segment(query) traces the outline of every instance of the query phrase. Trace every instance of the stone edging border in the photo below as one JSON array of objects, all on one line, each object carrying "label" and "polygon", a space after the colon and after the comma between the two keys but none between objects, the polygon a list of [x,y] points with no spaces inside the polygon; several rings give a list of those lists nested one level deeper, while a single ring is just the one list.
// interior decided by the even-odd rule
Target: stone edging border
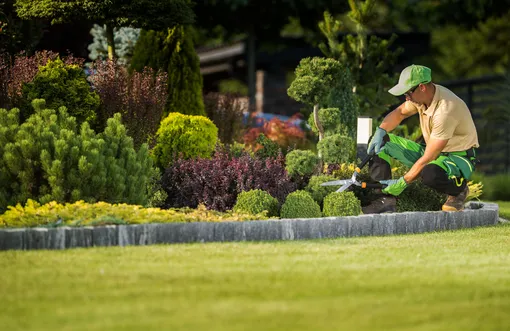
[{"label": "stone edging border", "polygon": [[290,219],[231,222],[158,223],[131,225],[118,225],[77,227],[0,229],[0,250],[62,249],[82,247],[144,245],[176,243],[211,242],[256,241],[291,240],[406,234],[429,232],[495,225],[499,219],[499,208],[497,204],[482,202],[470,202],[464,212],[412,212],[342,217],[329,217],[309,219]]}]

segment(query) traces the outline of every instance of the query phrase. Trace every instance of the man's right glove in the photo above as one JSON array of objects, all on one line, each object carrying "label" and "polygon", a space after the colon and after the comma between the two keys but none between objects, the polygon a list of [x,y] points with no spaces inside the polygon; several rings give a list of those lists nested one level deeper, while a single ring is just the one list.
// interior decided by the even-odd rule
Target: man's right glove
[{"label": "man's right glove", "polygon": [[377,154],[380,152],[383,142],[383,138],[387,133],[383,128],[377,127],[376,131],[371,140],[368,146],[367,151],[369,155],[374,153]]}]

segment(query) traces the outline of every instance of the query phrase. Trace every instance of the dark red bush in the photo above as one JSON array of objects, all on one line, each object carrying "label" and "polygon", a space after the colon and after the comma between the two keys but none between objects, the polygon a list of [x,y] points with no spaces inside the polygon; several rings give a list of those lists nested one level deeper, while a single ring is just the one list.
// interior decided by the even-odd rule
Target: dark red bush
[{"label": "dark red bush", "polygon": [[247,154],[237,158],[230,157],[225,151],[217,151],[212,159],[196,159],[186,160],[178,159],[173,165],[166,169],[162,179],[162,187],[169,194],[166,203],[167,208],[176,207],[187,207],[196,208],[201,202],[209,209],[224,211],[232,209],[239,193],[253,189],[259,189],[267,191],[282,204],[288,194],[296,189],[296,185],[291,181],[285,169],[284,158],[282,154],[275,158],[260,159],[254,158]]},{"label": "dark red bush", "polygon": [[106,125],[106,121],[116,113],[121,113],[123,123],[127,128],[129,136],[132,137],[136,146],[150,142],[159,127],[162,118],[167,96],[167,74],[163,72],[156,73],[153,69],[147,67],[141,72],[134,72],[130,75],[124,66],[114,61],[106,61],[98,60],[93,63],[90,80],[95,90],[99,95],[101,100],[101,110],[97,115],[99,127]]},{"label": "dark red bush", "polygon": [[[48,60],[55,60],[60,54],[50,51],[44,50],[35,52],[33,56],[28,56],[21,52],[16,55],[13,62],[9,62],[8,57],[1,57],[0,62],[0,79],[2,79],[0,86],[0,106],[7,108],[20,107],[23,84],[31,82],[39,70],[39,67],[47,64]],[[74,64],[82,67],[85,60],[81,58],[77,58],[70,54],[61,58],[65,64]]]}]

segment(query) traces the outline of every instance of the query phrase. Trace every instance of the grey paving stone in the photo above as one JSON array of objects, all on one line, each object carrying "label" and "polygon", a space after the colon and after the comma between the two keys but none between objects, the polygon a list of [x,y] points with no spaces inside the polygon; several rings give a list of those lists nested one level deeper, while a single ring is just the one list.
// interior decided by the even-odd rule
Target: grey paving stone
[{"label": "grey paving stone", "polygon": [[135,227],[131,225],[119,225],[118,228],[118,245],[122,247],[127,246],[135,245],[135,237],[136,227]]},{"label": "grey paving stone", "polygon": [[395,213],[389,213],[385,214],[376,215],[373,220],[372,235],[377,236],[391,235],[395,233],[395,226],[396,228],[395,219]]},{"label": "grey paving stone", "polygon": [[286,220],[281,220],[282,234],[282,240],[294,240],[296,237],[295,233],[296,231],[296,221],[289,219],[284,219]]},{"label": "grey paving stone", "polygon": [[365,236],[372,235],[372,231],[374,218],[379,215],[361,215],[354,218],[349,219],[349,237]]},{"label": "grey paving stone", "polygon": [[198,222],[196,227],[197,233],[196,241],[201,242],[213,242],[214,240],[214,223],[212,222]]},{"label": "grey paving stone", "polygon": [[26,238],[27,242],[26,249],[32,250],[33,249],[45,249],[47,248],[48,236],[48,229],[46,228],[30,228],[26,230]]},{"label": "grey paving stone", "polygon": [[323,238],[330,238],[347,237],[349,229],[349,217],[328,217],[320,220],[319,223],[320,230]]},{"label": "grey paving stone", "polygon": [[[118,230],[117,226],[113,225],[108,225],[106,226],[98,226],[93,228],[92,233],[92,246],[118,246]],[[66,240],[67,242],[67,237]]]},{"label": "grey paving stone", "polygon": [[0,248],[3,250],[21,250],[26,249],[27,242],[26,235],[26,228],[20,229],[2,229],[3,234],[0,237],[1,241],[0,242]]},{"label": "grey paving stone", "polygon": [[281,240],[282,236],[282,225],[280,221],[278,220],[263,220],[261,222],[263,226],[263,236],[264,240],[269,241]]},{"label": "grey paving stone", "polygon": [[188,239],[182,237],[181,233],[184,233],[183,228],[187,225],[192,223],[164,223],[158,224],[155,228],[156,232],[155,235],[156,239],[155,243],[158,244],[181,243],[186,242],[185,239]]},{"label": "grey paving stone", "polygon": [[58,227],[56,228],[52,228],[48,229],[48,240],[47,247],[48,249],[59,250],[64,249],[66,248],[65,244],[66,244],[65,236],[66,236],[65,228],[63,227]]},{"label": "grey paving stone", "polygon": [[[89,226],[85,227],[64,227],[65,231],[65,236],[66,248],[91,247],[94,245],[93,238],[93,233],[96,227]],[[117,245],[116,241],[111,246]]]},{"label": "grey paving stone", "polygon": [[235,227],[236,223],[232,222],[216,222],[218,223],[214,223],[214,233],[213,240],[217,242],[227,242],[234,241],[234,235]]}]

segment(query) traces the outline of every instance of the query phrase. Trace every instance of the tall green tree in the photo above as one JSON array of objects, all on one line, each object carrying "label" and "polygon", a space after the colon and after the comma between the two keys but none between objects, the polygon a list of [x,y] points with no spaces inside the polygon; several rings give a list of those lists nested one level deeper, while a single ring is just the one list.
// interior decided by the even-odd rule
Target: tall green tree
[{"label": "tall green tree", "polygon": [[15,5],[18,16],[24,19],[35,19],[39,18],[48,19],[54,24],[83,20],[88,20],[98,24],[106,24],[109,59],[115,58],[114,27],[130,26],[138,28],[155,29],[162,29],[181,24],[190,24],[194,22],[194,14],[189,0],[168,0],[164,1],[154,0],[112,0],[108,1],[100,0],[16,0]]},{"label": "tall green tree", "polygon": [[255,50],[264,42],[265,46],[272,45],[280,45],[280,33],[283,27],[289,23],[289,18],[298,17],[302,26],[316,30],[316,25],[325,9],[334,12],[342,12],[348,8],[345,1],[339,1],[317,0],[313,1],[305,0],[296,0],[274,1],[269,2],[265,1],[235,0],[202,0],[197,2],[194,8],[197,18],[197,25],[210,31],[215,31],[220,24],[227,35],[225,39],[229,36],[245,35],[246,39],[248,78],[247,80],[251,105],[255,103]]},{"label": "tall green tree", "polygon": [[184,26],[180,25],[163,31],[142,30],[141,34],[136,45],[131,63],[131,70],[142,71],[144,67],[150,67],[156,70],[163,70],[167,72],[168,76],[168,97],[165,109],[164,118],[168,113],[175,112],[191,115],[206,115],[204,107],[202,87],[203,89],[203,80],[200,70],[200,63],[193,44],[193,35],[190,26]]},{"label": "tall green tree", "polygon": [[[349,67],[354,81],[353,92],[357,95],[361,115],[378,117],[386,111],[388,107],[398,102],[397,98],[386,92],[398,78],[398,73],[391,73],[392,67],[396,62],[403,49],[392,50],[391,47],[396,38],[395,34],[388,40],[373,35],[369,36],[368,24],[374,17],[375,0],[362,1],[358,0],[349,0],[350,10],[344,19],[345,23],[335,18],[328,12],[324,12],[324,20],[319,23],[319,27],[327,41],[322,43],[318,46],[324,54],[339,61]],[[350,31],[340,41],[339,38],[344,31]]]}]

